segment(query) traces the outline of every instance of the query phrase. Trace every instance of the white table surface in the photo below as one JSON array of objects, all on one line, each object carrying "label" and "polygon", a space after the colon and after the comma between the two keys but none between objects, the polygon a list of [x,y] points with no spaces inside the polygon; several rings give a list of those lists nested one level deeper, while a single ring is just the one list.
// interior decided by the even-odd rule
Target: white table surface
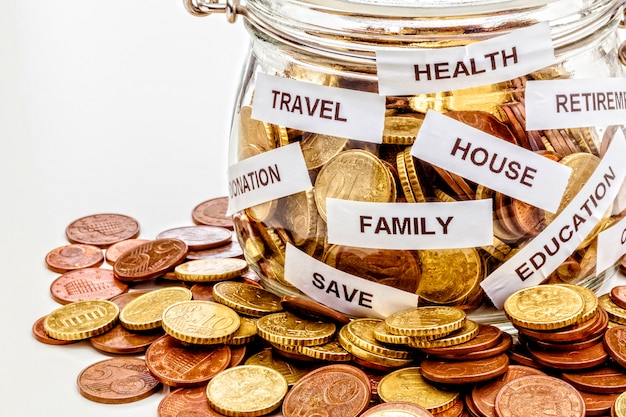
[{"label": "white table surface", "polygon": [[[88,214],[114,212],[133,216],[141,223],[141,237],[150,239],[166,228],[192,224],[191,208],[206,199],[226,195],[226,155],[231,113],[249,38],[240,21],[229,25],[222,14],[199,19],[188,14],[179,0],[89,2],[82,0],[28,2],[21,0],[1,0],[0,5],[0,219],[0,259],[3,273],[0,306],[2,346],[0,357],[0,415],[27,417],[123,417],[154,416],[164,391],[132,404],[104,405],[84,399],[77,390],[76,377],[86,366],[108,357],[84,342],[68,346],[51,346],[37,342],[30,331],[34,321],[60,306],[49,295],[49,284],[59,275],[46,269],[43,258],[51,249],[68,243],[63,232],[70,222]],[[612,282],[623,281],[622,275]]]}]

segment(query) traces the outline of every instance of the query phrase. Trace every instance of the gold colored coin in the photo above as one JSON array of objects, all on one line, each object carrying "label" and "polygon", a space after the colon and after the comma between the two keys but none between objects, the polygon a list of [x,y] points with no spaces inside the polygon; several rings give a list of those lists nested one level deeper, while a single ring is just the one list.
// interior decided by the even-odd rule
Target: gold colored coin
[{"label": "gold colored coin", "polygon": [[227,306],[240,313],[256,317],[260,317],[270,313],[282,311],[281,299],[276,295],[263,288],[242,282],[228,281],[224,281],[214,285],[213,290],[213,295],[216,301]]},{"label": "gold colored coin", "polygon": [[308,357],[319,360],[335,362],[346,362],[352,360],[352,355],[342,347],[338,340],[331,340],[330,342],[319,345],[311,346],[294,346],[295,352]]},{"label": "gold colored coin", "polygon": [[379,354],[368,351],[360,347],[351,341],[347,334],[347,330],[344,325],[340,330],[338,336],[338,341],[343,348],[344,349],[356,358],[360,359],[363,361],[385,368],[399,368],[411,365],[414,361],[408,358],[402,359],[384,356]]},{"label": "gold colored coin", "polygon": [[405,161],[406,170],[408,177],[410,186],[414,196],[416,202],[425,202],[427,201],[423,187],[420,178],[418,174],[416,165],[415,163],[416,159],[412,156],[410,152],[410,148],[406,148],[402,153],[403,153]]},{"label": "gold colored coin", "polygon": [[276,140],[274,135],[274,131],[271,124],[253,119],[251,118],[252,106],[244,106],[239,110],[238,121],[238,129],[240,149],[239,155],[240,160],[245,159],[242,154],[243,148],[250,145],[258,148],[260,152],[264,152],[276,148]]},{"label": "gold colored coin", "polygon": [[246,238],[244,245],[242,249],[244,254],[244,258],[248,263],[253,264],[259,261],[263,256],[265,250],[265,246],[262,240],[258,238],[254,237]]},{"label": "gold colored coin", "polygon": [[607,293],[598,297],[599,307],[603,308],[606,312],[608,316],[610,321],[623,325],[626,325],[626,309],[623,308],[614,303],[610,298],[610,294]]},{"label": "gold colored coin", "polygon": [[384,119],[384,126],[382,140],[382,144],[412,145],[414,142],[423,122],[424,117],[415,117],[419,114],[413,115],[398,115],[386,116]]},{"label": "gold colored coin", "polygon": [[300,380],[305,375],[312,370],[312,367],[303,365],[301,362],[289,361],[284,360],[278,355],[272,355],[272,349],[265,349],[247,358],[244,365],[253,365],[264,366],[276,370],[284,376],[289,386],[291,386]]},{"label": "gold colored coin", "polygon": [[260,318],[257,323],[258,333],[261,337],[270,342],[282,345],[293,346],[297,345],[308,346],[323,344],[328,342],[334,337],[336,329],[336,324],[302,318],[295,315],[289,312],[285,312],[274,313],[266,315]]},{"label": "gold colored coin", "polygon": [[410,308],[393,313],[385,319],[385,324],[388,331],[394,334],[420,337],[427,336],[442,337],[462,327],[466,319],[466,313],[462,310],[458,308],[447,306],[427,306],[421,307]]},{"label": "gold colored coin", "polygon": [[166,308],[162,314],[162,326],[166,333],[180,341],[192,344],[218,344],[229,341],[240,326],[240,318],[236,312],[227,306],[215,302],[200,300],[190,300],[176,303]]},{"label": "gold colored coin", "polygon": [[232,336],[226,343],[232,346],[238,346],[247,344],[252,342],[256,338],[257,334],[257,328],[256,324],[257,318],[250,317],[244,316],[240,316],[240,325],[236,332]]},{"label": "gold colored coin", "polygon": [[579,320],[579,322],[584,322],[588,320],[593,317],[596,313],[599,304],[597,295],[593,291],[588,288],[577,285],[570,284],[564,283],[560,283],[555,285],[561,285],[571,289],[577,292],[583,298],[584,302],[584,310],[582,315]]},{"label": "gold colored coin", "polygon": [[611,416],[618,417],[626,417],[626,392],[623,392],[615,399],[611,409]]},{"label": "gold colored coin", "polygon": [[504,312],[513,325],[534,330],[550,330],[564,327],[579,321],[584,311],[584,299],[578,292],[564,286],[551,284],[546,284],[525,288],[517,291],[508,297],[504,304]]},{"label": "gold colored coin", "polygon": [[49,314],[44,321],[44,329],[47,335],[54,339],[63,340],[82,340],[99,335],[113,328],[119,316],[119,308],[115,303],[105,300],[86,300],[69,303],[58,308]]},{"label": "gold colored coin", "polygon": [[388,331],[384,319],[374,327],[374,336],[376,340],[383,343],[395,345],[408,345],[409,341],[411,340],[411,336],[403,335],[397,335],[392,333]]},{"label": "gold colored coin", "polygon": [[288,384],[284,376],[275,369],[257,365],[240,365],[223,371],[212,378],[209,382],[206,389],[207,398],[211,408],[224,415],[236,417],[254,417],[264,415],[278,408],[287,392]]},{"label": "gold colored coin", "polygon": [[317,231],[317,226],[318,215],[315,203],[313,189],[304,191],[280,199],[277,211],[277,215],[280,219],[280,223],[284,225],[286,229],[290,231],[295,246],[301,246],[311,239],[315,239]]},{"label": "gold colored coin", "polygon": [[176,266],[174,271],[177,278],[184,281],[197,282],[209,282],[222,281],[241,276],[248,271],[248,265],[245,260],[234,258],[205,258],[203,259],[193,260],[185,262]]},{"label": "gold colored coin", "polygon": [[424,379],[419,367],[410,367],[396,370],[384,376],[380,381],[378,385],[378,394],[382,401],[387,402],[403,401],[417,404],[425,408],[433,414],[442,412],[452,407],[459,399],[459,392],[454,390],[446,391],[439,389]]},{"label": "gold colored coin", "polygon": [[407,169],[406,162],[404,156],[404,151],[401,151],[396,154],[396,167],[402,190],[407,202],[412,203],[416,203],[416,198],[413,192],[410,182]]},{"label": "gold colored coin", "polygon": [[339,153],[344,150],[348,142],[347,139],[338,137],[320,134],[305,132],[302,136],[300,143],[301,150],[308,170],[314,170],[319,168],[326,164],[331,159]]},{"label": "gold colored coin", "polygon": [[460,249],[444,249],[422,250],[418,251],[418,256],[421,266],[422,275],[417,288],[417,294],[427,301],[438,304],[452,304],[461,302],[478,287],[485,274],[482,258],[475,248],[462,248]]},{"label": "gold colored coin", "polygon": [[326,204],[326,198],[336,198],[356,201],[377,202],[391,202],[396,200],[396,188],[393,176],[388,167],[378,158],[370,152],[358,149],[342,151],[334,157],[321,168],[315,181],[315,199],[320,216],[327,221]]},{"label": "gold colored coin", "polygon": [[415,337],[410,340],[408,344],[410,347],[417,348],[437,348],[453,346],[469,341],[476,337],[479,331],[479,327],[477,323],[471,320],[465,320],[463,327],[441,338],[432,340]]},{"label": "gold colored coin", "polygon": [[399,359],[408,359],[411,353],[407,350],[395,349],[384,345],[376,339],[374,331],[377,325],[384,321],[380,319],[366,318],[358,318],[345,325],[345,335],[350,341],[362,349],[382,356]]},{"label": "gold colored coin", "polygon": [[166,308],[173,304],[183,301],[191,300],[192,294],[190,290],[182,287],[168,287],[151,291],[134,299],[121,309],[119,318],[122,326],[129,330],[149,330],[161,327],[163,313]]}]

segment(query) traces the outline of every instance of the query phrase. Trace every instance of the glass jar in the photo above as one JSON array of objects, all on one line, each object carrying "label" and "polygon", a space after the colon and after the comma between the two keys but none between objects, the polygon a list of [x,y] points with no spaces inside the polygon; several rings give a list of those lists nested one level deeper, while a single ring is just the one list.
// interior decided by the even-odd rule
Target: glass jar
[{"label": "glass jar", "polygon": [[[617,261],[611,258],[609,267],[598,268],[598,236],[623,218],[622,174],[611,171],[620,157],[623,127],[614,119],[593,118],[623,109],[623,89],[616,88],[624,74],[618,56],[620,44],[617,28],[623,16],[623,0],[452,0],[448,1],[340,0],[248,0],[245,5],[186,0],[187,9],[196,16],[225,11],[231,23],[240,14],[251,39],[232,122],[229,157],[230,209],[246,259],[267,288],[280,295],[303,294],[353,315],[382,315],[414,301],[401,293],[417,294],[420,305],[455,305],[464,309],[478,321],[495,322],[503,317],[499,309],[506,295],[533,283],[570,283],[597,290],[617,269]],[[378,304],[391,305],[388,310],[377,308],[373,300],[388,290],[390,295]],[[270,188],[279,182],[293,185],[278,192]],[[576,85],[589,86],[589,92],[576,90]],[[576,80],[576,84],[552,82]]]}]

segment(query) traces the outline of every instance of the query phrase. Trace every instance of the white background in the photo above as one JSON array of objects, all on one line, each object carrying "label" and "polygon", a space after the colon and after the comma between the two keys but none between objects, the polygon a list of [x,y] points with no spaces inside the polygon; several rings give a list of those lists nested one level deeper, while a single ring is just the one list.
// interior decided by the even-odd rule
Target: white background
[{"label": "white background", "polygon": [[108,358],[85,342],[70,346],[47,346],[36,341],[30,332],[33,322],[59,306],[49,295],[49,284],[59,275],[46,269],[44,259],[49,250],[67,244],[64,227],[77,218],[94,213],[117,212],[135,217],[141,225],[141,237],[152,239],[165,228],[192,224],[191,211],[199,202],[226,194],[227,150],[230,120],[249,39],[240,19],[230,25],[223,14],[200,18],[188,14],[181,0],[111,0],[103,1],[68,0],[33,2],[21,0],[0,0],[0,263],[3,273],[0,294],[0,416],[29,417],[131,417],[155,416],[162,393],[127,405],[104,405],[87,400],[78,393],[75,377],[89,364]]},{"label": "white background", "polygon": [[102,2],[79,0],[40,1],[0,0],[0,263],[3,273],[0,294],[0,415],[27,417],[153,417],[164,392],[128,405],[104,405],[87,400],[78,393],[75,377],[86,367],[107,357],[84,342],[68,346],[50,346],[39,343],[30,334],[33,323],[59,306],[49,295],[49,284],[59,275],[46,269],[43,258],[51,249],[67,244],[64,229],[73,220],[89,214],[113,212],[131,215],[141,223],[141,238],[153,238],[161,231],[172,227],[192,224],[191,209],[202,201],[226,194],[227,146],[231,115],[249,39],[241,20],[229,25],[223,14],[200,18],[189,15],[179,0],[110,0]]}]

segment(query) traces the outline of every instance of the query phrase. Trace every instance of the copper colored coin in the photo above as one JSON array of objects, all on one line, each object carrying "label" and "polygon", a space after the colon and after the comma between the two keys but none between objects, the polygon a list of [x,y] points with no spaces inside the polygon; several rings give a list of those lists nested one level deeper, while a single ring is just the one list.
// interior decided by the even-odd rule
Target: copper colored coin
[{"label": "copper colored coin", "polygon": [[463,401],[456,401],[451,407],[443,411],[433,414],[434,417],[470,417],[465,409]]},{"label": "copper colored coin", "polygon": [[527,340],[527,343],[531,344],[535,347],[545,350],[569,351],[573,351],[585,349],[591,347],[596,344],[602,341],[603,337],[602,333],[596,335],[589,339],[578,342],[564,343],[560,343],[546,342],[539,340]]},{"label": "copper colored coin", "polygon": [[71,243],[79,243],[92,245],[100,247],[107,247],[119,241],[134,238],[139,235],[140,228],[138,222],[133,218],[125,215],[112,213],[105,213],[86,216],[78,219],[69,224],[66,228],[66,236]]},{"label": "copper colored coin", "polygon": [[193,226],[187,226],[174,228],[163,231],[157,235],[157,239],[179,239],[187,244],[188,250],[195,251],[204,250],[221,246],[230,243],[232,239],[232,231],[228,229],[221,227],[202,225],[197,225]]},{"label": "copper colored coin", "polygon": [[67,272],[55,279],[50,286],[51,295],[54,300],[62,304],[68,304],[72,302],[90,300],[108,300],[128,290],[128,285],[115,278],[112,270],[99,268],[87,268]]},{"label": "copper colored coin", "polygon": [[320,367],[312,371],[300,379],[285,396],[282,407],[283,417],[312,416],[330,416],[353,417],[359,416],[369,405],[371,395],[369,378],[362,370],[350,365],[334,364]]},{"label": "copper colored coin", "polygon": [[46,266],[51,270],[58,273],[64,273],[73,270],[100,266],[103,262],[104,256],[101,248],[93,245],[81,244],[70,244],[53,249],[46,255],[45,260]]},{"label": "copper colored coin", "polygon": [[213,284],[198,283],[193,285],[190,289],[192,293],[192,299],[197,300],[211,301],[215,301],[215,298],[213,296]]},{"label": "copper colored coin", "polygon": [[537,363],[548,368],[560,370],[582,370],[589,369],[604,363],[608,356],[605,350],[602,341],[588,348],[576,351],[567,351],[543,350],[529,345],[527,346],[531,356]]},{"label": "copper colored coin", "polygon": [[582,397],[585,404],[586,412],[586,417],[597,416],[602,416],[607,415],[610,411],[613,404],[619,395],[620,394],[604,394],[592,393],[580,391]]},{"label": "copper colored coin", "polygon": [[495,417],[495,399],[500,389],[507,383],[513,380],[524,376],[533,375],[547,375],[542,371],[531,367],[519,365],[509,365],[507,371],[500,377],[494,380],[475,385],[472,389],[470,397],[475,408],[483,417]]},{"label": "copper colored coin", "polygon": [[447,355],[441,354],[437,355],[437,358],[446,360],[469,361],[488,358],[502,354],[508,351],[512,344],[512,338],[510,334],[505,332],[502,332],[499,343],[491,347],[485,348],[483,350],[470,352],[465,354],[453,354]]},{"label": "copper colored coin", "polygon": [[350,322],[350,318],[342,313],[315,301],[300,296],[288,295],[284,295],[281,299],[281,305],[283,309],[299,316],[317,320],[329,320],[341,324],[346,324]]},{"label": "copper colored coin", "polygon": [[582,391],[605,394],[616,393],[621,393],[626,391],[626,372],[619,366],[613,366],[603,365],[598,368],[594,368],[590,370],[582,372],[566,372],[561,374],[561,379],[569,383],[576,388]]},{"label": "copper colored coin", "polygon": [[479,324],[479,332],[477,336],[467,342],[464,343],[443,348],[423,348],[419,350],[424,353],[437,356],[440,355],[460,355],[483,351],[499,344],[502,338],[502,331],[495,326],[487,324]]},{"label": "copper colored coin", "polygon": [[489,134],[504,140],[510,143],[517,144],[517,138],[509,128],[508,126],[486,111],[470,110],[465,110],[461,111],[447,111],[445,115]]},{"label": "copper colored coin", "polygon": [[215,375],[228,367],[231,359],[231,352],[229,347],[225,345],[186,345],[167,334],[152,343],[146,352],[146,363],[151,373],[160,381],[170,386],[181,387],[191,387],[204,385]]},{"label": "copper colored coin", "polygon": [[63,340],[51,338],[45,331],[44,322],[47,316],[47,315],[36,320],[32,327],[32,333],[36,340],[42,343],[52,345],[65,345],[75,343],[79,340]]},{"label": "copper colored coin", "polygon": [[468,384],[481,382],[495,378],[505,373],[509,366],[509,358],[505,353],[492,357],[470,361],[445,361],[426,359],[421,362],[420,368],[424,378],[437,383],[454,384]]},{"label": "copper colored coin", "polygon": [[617,325],[619,326],[612,327],[606,330],[603,341],[604,348],[613,360],[626,369],[626,326],[622,325]]},{"label": "copper colored coin", "polygon": [[153,240],[138,246],[122,254],[114,264],[113,269],[116,277],[121,280],[131,282],[146,281],[160,276],[173,267],[184,261],[188,248],[183,240],[166,238]]},{"label": "copper colored coin", "polygon": [[201,387],[183,388],[179,388],[167,394],[160,402],[157,408],[158,417],[223,417],[225,416],[212,409],[209,405],[206,393],[206,387],[202,386]]},{"label": "copper colored coin", "polygon": [[79,391],[84,397],[96,402],[110,404],[123,404],[138,401],[151,395],[160,387],[160,383],[152,375],[147,368],[144,360],[136,357],[117,357],[98,362],[84,369],[78,376],[77,380]]},{"label": "copper colored coin", "polygon": [[495,404],[496,416],[501,417],[543,417],[547,416],[570,417],[584,417],[586,412],[584,400],[578,391],[569,384],[555,377],[538,375],[531,375],[518,378],[505,384],[496,396]]},{"label": "copper colored coin", "polygon": [[105,252],[105,258],[108,264],[113,265],[117,260],[123,253],[140,245],[149,242],[149,240],[143,239],[127,239],[122,241],[115,243],[108,247]]},{"label": "copper colored coin", "polygon": [[594,316],[587,321],[560,329],[549,331],[542,331],[523,328],[518,329],[519,333],[535,340],[540,340],[545,342],[562,343],[571,343],[586,340],[598,334],[603,333],[607,326],[609,319],[605,310],[601,308],[597,308]]},{"label": "copper colored coin", "polygon": [[611,300],[617,305],[622,308],[626,308],[626,285],[617,285],[619,286],[614,286],[611,290],[609,294]]},{"label": "copper colored coin", "polygon": [[232,230],[234,229],[232,217],[226,215],[228,204],[228,197],[218,197],[203,202],[197,205],[192,211],[192,218],[195,224],[222,227]]},{"label": "copper colored coin", "polygon": [[135,354],[145,352],[150,344],[165,334],[161,328],[149,331],[141,332],[131,332],[118,323],[110,330],[104,333],[89,339],[90,344],[95,348],[103,352],[118,354]]},{"label": "copper colored coin", "polygon": [[243,363],[246,357],[247,349],[247,345],[234,346],[230,345],[231,353],[231,359],[228,368],[234,367],[239,365]]},{"label": "copper colored coin", "polygon": [[390,402],[378,404],[372,407],[359,416],[362,417],[383,417],[390,416],[413,417],[433,417],[433,414],[423,407],[414,403],[404,402]]}]

